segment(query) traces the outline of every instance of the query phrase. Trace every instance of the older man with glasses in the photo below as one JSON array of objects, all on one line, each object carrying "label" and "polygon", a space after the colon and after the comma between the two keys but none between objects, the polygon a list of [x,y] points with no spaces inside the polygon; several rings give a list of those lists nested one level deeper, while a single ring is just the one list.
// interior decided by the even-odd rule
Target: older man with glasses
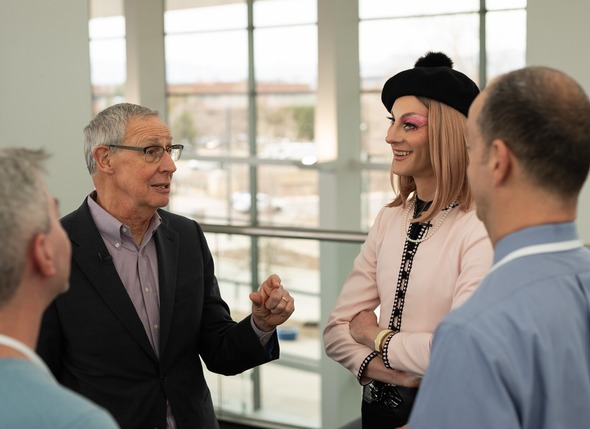
[{"label": "older man with glasses", "polygon": [[95,188],[78,209],[61,220],[72,242],[72,263],[69,292],[58,298],[45,314],[37,350],[60,382],[86,396],[110,411],[122,428],[213,428],[218,427],[199,356],[213,373],[233,375],[279,357],[279,347],[275,328],[287,320],[294,310],[294,300],[283,287],[277,275],[271,275],[251,297],[253,313],[240,322],[232,320],[228,306],[223,300],[215,277],[213,260],[201,228],[195,221],[162,210],[169,202],[170,184],[184,146],[172,143],[171,133],[156,112],[141,106],[123,103],[107,108],[96,116],[84,130],[86,160]]}]

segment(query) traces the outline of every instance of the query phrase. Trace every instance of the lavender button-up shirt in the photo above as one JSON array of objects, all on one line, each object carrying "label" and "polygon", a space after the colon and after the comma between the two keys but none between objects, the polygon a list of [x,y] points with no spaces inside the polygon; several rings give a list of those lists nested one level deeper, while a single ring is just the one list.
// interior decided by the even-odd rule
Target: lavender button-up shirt
[{"label": "lavender button-up shirt", "polygon": [[[155,354],[159,357],[160,319],[159,284],[156,245],[152,237],[158,227],[161,223],[161,219],[157,213],[152,217],[149,226],[139,246],[135,242],[131,234],[130,228],[119,221],[95,202],[96,192],[89,194],[88,201],[90,212],[109,253],[112,257],[113,263],[142,323]],[[167,429],[175,429],[176,425],[169,402],[167,405]]]}]

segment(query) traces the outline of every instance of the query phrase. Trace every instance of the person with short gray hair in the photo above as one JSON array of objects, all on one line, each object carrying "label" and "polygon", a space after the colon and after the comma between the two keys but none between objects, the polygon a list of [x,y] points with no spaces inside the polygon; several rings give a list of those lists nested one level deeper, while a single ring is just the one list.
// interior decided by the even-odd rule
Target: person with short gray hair
[{"label": "person with short gray hair", "polygon": [[172,179],[184,146],[174,143],[169,129],[154,110],[125,102],[111,106],[99,113],[84,129],[85,158],[95,187],[79,208],[61,220],[74,247],[70,291],[57,299],[45,314],[37,350],[60,382],[86,396],[109,410],[123,429],[165,428],[170,429],[214,428],[218,425],[201,361],[214,373],[233,375],[278,358],[280,353],[276,328],[290,317],[294,310],[294,300],[276,275],[270,275],[250,297],[252,313],[239,322],[233,320],[228,306],[221,296],[214,270],[214,262],[201,226],[193,220],[164,210],[169,202]]},{"label": "person with short gray hair", "polygon": [[43,312],[54,299],[68,289],[71,246],[66,234],[59,222],[56,202],[50,195],[44,182],[44,170],[43,161],[48,157],[44,151],[19,148],[2,148],[0,154],[0,243],[0,351],[0,426],[9,428],[63,427],[85,429],[109,429],[118,427],[108,413],[72,391],[59,385],[45,364],[33,350],[36,344]]},{"label": "person with short gray hair", "polygon": [[[159,118],[158,112],[145,107],[129,103],[121,103],[110,107],[100,112],[83,130],[84,142],[84,152],[88,171],[93,176],[96,171],[96,163],[94,157],[94,152],[97,147],[118,144],[124,140],[127,123],[133,118]],[[115,151],[123,149],[110,148]]]}]

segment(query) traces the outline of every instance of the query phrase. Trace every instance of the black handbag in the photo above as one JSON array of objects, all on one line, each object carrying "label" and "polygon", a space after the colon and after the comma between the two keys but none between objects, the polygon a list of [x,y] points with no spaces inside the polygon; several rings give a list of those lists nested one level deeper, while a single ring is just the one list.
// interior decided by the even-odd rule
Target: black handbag
[{"label": "black handbag", "polygon": [[371,429],[394,428],[405,425],[409,419],[410,413],[419,388],[411,388],[392,385],[377,381],[373,381],[363,387],[363,398],[361,411],[362,417],[362,429]]}]

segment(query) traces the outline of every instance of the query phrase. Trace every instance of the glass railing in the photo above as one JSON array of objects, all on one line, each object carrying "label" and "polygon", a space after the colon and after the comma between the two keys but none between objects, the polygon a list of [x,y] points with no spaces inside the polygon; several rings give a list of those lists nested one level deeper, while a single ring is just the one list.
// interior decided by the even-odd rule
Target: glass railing
[{"label": "glass railing", "polygon": [[230,307],[235,320],[240,320],[250,313],[249,293],[254,289],[271,273],[280,274],[283,283],[295,300],[296,311],[285,324],[277,329],[281,351],[281,358],[233,377],[228,377],[206,372],[206,376],[218,417],[223,420],[238,422],[268,428],[298,428],[315,429],[321,427],[321,381],[320,363],[323,353],[321,331],[320,242],[326,242],[341,245],[360,244],[365,240],[367,234],[362,232],[315,229],[222,225],[201,223],[213,255],[216,266],[216,274],[222,295]]}]

